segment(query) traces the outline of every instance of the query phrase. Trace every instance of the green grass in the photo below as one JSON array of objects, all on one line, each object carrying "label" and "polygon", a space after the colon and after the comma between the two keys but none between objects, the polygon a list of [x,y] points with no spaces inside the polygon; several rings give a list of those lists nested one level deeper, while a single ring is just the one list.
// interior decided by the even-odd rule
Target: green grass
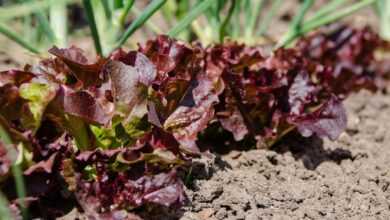
[{"label": "green grass", "polygon": [[[113,50],[123,46],[136,31],[143,27],[150,29],[155,34],[165,34],[169,36],[189,40],[194,38],[199,39],[206,44],[223,42],[226,37],[252,44],[258,42],[258,38],[266,36],[271,23],[281,6],[283,0],[208,0],[186,1],[164,0],[152,0],[143,10],[136,7],[138,2],[134,0],[47,0],[37,1],[21,0],[23,3],[0,8],[0,33],[32,53],[38,54],[46,50],[40,47],[49,47],[53,44],[63,47],[67,47],[68,27],[66,4],[81,2],[84,8],[90,29],[90,36],[94,43],[96,53],[102,56],[106,56]],[[276,48],[288,46],[297,38],[317,28],[343,18],[366,6],[376,3],[376,10],[381,19],[381,33],[384,38],[390,38],[390,22],[389,15],[390,4],[385,0],[361,0],[347,4],[347,0],[332,0],[317,11],[310,19],[305,19],[305,15],[315,0],[304,0],[286,32],[279,40]],[[5,22],[15,18],[24,18],[26,24],[24,29],[26,34],[22,35],[11,28]],[[152,18],[155,13],[160,13],[164,21],[170,28],[165,32],[161,29],[160,20],[157,26]],[[136,16],[128,25],[129,13]],[[203,15],[204,19],[197,19]],[[29,27],[33,22],[34,26]]]},{"label": "green grass", "polygon": [[[307,19],[309,20],[301,23],[298,28],[294,28],[294,31],[289,30],[281,39],[278,43],[276,47],[284,47],[289,45],[293,41],[297,38],[315,29],[333,22],[341,19],[354,13],[359,10],[372,4],[376,2],[376,0],[362,0],[358,2],[339,10],[337,10],[332,13],[328,14],[324,16],[318,16],[314,15],[314,19]],[[295,25],[294,21],[292,25]]]}]

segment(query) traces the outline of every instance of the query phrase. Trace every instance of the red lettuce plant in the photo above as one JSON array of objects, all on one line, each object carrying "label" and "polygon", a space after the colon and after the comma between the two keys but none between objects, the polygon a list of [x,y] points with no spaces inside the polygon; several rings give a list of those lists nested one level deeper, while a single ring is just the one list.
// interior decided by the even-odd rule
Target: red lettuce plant
[{"label": "red lettuce plant", "polygon": [[28,65],[22,70],[11,70],[0,73],[0,123],[2,130],[11,137],[13,144],[0,143],[0,177],[2,189],[10,200],[17,204],[12,178],[9,178],[10,166],[15,163],[23,167],[29,204],[32,211],[31,215],[53,217],[63,215],[66,207],[60,207],[51,201],[63,201],[72,206],[79,206],[90,218],[130,218],[126,211],[154,205],[172,207],[183,205],[186,199],[178,172],[191,163],[191,157],[201,155],[198,138],[213,126],[231,133],[237,143],[245,138],[256,140],[258,147],[269,147],[282,140],[285,134],[295,130],[305,137],[315,135],[335,140],[346,127],[347,118],[342,102],[350,93],[364,88],[374,91],[379,88],[383,73],[379,71],[374,53],[382,44],[377,35],[367,28],[359,30],[343,27],[330,33],[318,33],[299,40],[296,47],[289,49],[278,49],[269,56],[263,55],[261,47],[251,47],[231,42],[204,48],[197,44],[187,45],[162,35],[148,42],[137,51],[126,52],[120,49],[114,52],[107,58],[98,57],[96,62],[89,62],[80,49],[73,47],[66,49],[52,48],[49,52],[56,56],[33,66]]}]

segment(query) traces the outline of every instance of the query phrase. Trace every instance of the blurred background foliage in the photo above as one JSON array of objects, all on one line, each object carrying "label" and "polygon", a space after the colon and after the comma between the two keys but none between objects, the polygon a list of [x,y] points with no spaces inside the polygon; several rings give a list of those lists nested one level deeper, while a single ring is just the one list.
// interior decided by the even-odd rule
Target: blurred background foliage
[{"label": "blurred background foliage", "polygon": [[12,55],[15,47],[15,43],[24,48],[23,54],[26,58],[46,55],[47,49],[54,45],[61,47],[72,45],[77,45],[91,54],[95,50],[97,54],[105,56],[118,47],[136,48],[137,43],[141,43],[159,34],[165,34],[188,42],[199,41],[205,45],[222,42],[228,39],[250,44],[259,44],[270,45],[278,47],[290,45],[296,38],[321,26],[337,21],[358,11],[361,16],[360,22],[354,15],[354,20],[348,20],[358,25],[367,24],[380,28],[381,35],[386,39],[390,39],[390,1],[384,0],[291,0],[287,1],[279,0],[0,0],[0,33],[4,36],[0,38],[0,53],[6,54],[10,57],[21,55]]}]

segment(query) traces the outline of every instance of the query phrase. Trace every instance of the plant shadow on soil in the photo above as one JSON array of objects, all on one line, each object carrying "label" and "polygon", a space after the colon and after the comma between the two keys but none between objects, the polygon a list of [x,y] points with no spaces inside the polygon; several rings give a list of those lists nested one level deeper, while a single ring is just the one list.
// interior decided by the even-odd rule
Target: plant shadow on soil
[{"label": "plant shadow on soil", "polygon": [[[341,148],[329,149],[325,149],[323,140],[319,137],[315,136],[309,138],[305,138],[294,135],[286,138],[285,142],[276,146],[271,149],[280,154],[283,154],[290,150],[295,160],[301,160],[305,168],[309,170],[315,170],[322,162],[330,161],[335,163],[340,164],[342,160],[349,159],[353,160],[352,151]],[[273,163],[272,161],[269,162]]]},{"label": "plant shadow on soil", "polygon": [[[308,137],[302,137],[296,130],[287,135],[268,150],[281,154],[285,154],[287,152],[291,152],[295,160],[301,160],[307,170],[315,170],[322,162],[331,161],[340,164],[341,160],[349,159],[354,160],[351,151],[343,148],[327,149],[324,148],[324,143],[323,139],[315,135]],[[222,169],[231,168],[230,164],[221,158],[229,154],[233,151],[244,152],[253,150],[256,145],[256,141],[249,139],[245,139],[237,143],[234,142],[233,137],[229,132],[225,131],[225,132],[212,133],[211,137],[201,137],[201,142],[207,142],[210,144],[202,146],[217,156],[216,157],[214,162],[218,169]],[[277,161],[269,161],[272,163],[277,163]],[[222,147],[209,147],[212,146],[224,146]],[[222,144],[220,140],[225,140]]]},{"label": "plant shadow on soil", "polygon": [[[340,164],[342,160],[349,159],[353,160],[352,152],[341,148],[336,148],[332,150],[324,148],[324,141],[320,138],[315,136],[308,138],[304,138],[295,133],[293,133],[283,139],[283,141],[268,150],[280,154],[284,154],[289,151],[293,156],[296,161],[300,160],[306,169],[311,170],[315,170],[322,162],[333,162],[337,164]],[[237,152],[237,157],[239,157],[241,153],[248,152],[254,148],[241,145],[238,150],[236,147],[227,147],[216,149],[209,149],[213,154],[209,156],[214,158],[210,159],[206,154],[205,158],[200,158],[194,161],[190,173],[183,173],[182,177],[188,190],[195,192],[201,190],[196,182],[197,181],[206,181],[210,179],[218,172],[234,169],[229,161],[224,158],[233,152]],[[148,219],[160,219],[163,215],[165,219],[181,219],[185,213],[185,208],[177,210],[175,213],[169,213],[159,210],[159,215],[155,216],[149,212],[147,215]],[[267,157],[270,163],[277,166],[278,162],[274,157]],[[191,207],[193,202],[189,199],[187,202],[186,207]],[[214,137],[214,140],[218,140],[219,137]]]}]

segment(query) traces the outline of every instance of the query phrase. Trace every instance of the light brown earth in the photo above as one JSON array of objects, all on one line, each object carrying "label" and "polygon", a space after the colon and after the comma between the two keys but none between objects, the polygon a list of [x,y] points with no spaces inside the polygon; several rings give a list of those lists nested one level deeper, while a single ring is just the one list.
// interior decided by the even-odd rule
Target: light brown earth
[{"label": "light brown earth", "polygon": [[290,141],[272,150],[252,150],[244,152],[232,152],[227,155],[220,156],[206,163],[200,163],[197,170],[198,174],[191,188],[187,190],[191,203],[182,215],[181,220],[219,220],[226,219],[230,220],[285,219],[390,219],[390,96],[382,93],[373,94],[363,91],[348,98],[345,103],[348,113],[348,130],[335,142],[314,138]]}]

